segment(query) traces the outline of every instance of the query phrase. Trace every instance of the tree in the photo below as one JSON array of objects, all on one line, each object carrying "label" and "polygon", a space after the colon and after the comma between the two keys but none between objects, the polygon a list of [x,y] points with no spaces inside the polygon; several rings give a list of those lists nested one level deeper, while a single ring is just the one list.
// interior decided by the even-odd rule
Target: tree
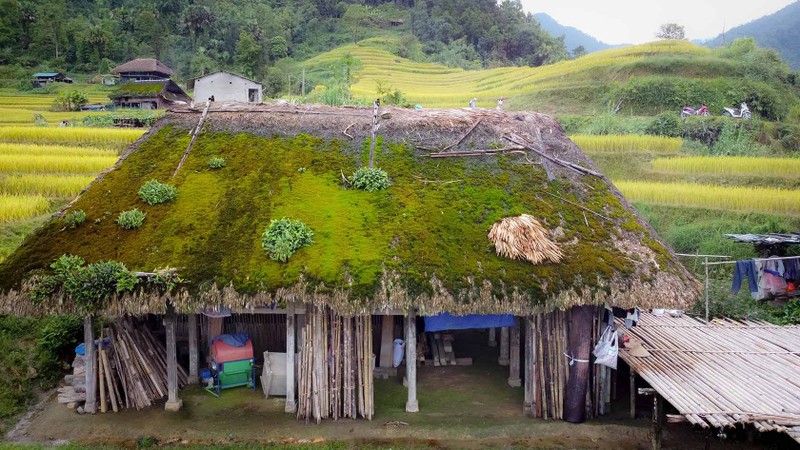
[{"label": "tree", "polygon": [[579,45],[572,50],[572,54],[574,58],[579,58],[586,55],[587,53],[586,49],[581,45]]},{"label": "tree", "polygon": [[260,77],[263,67],[263,54],[261,46],[257,43],[255,37],[251,34],[246,32],[242,32],[237,43],[235,60],[237,64],[243,68],[246,75],[255,78]]},{"label": "tree", "polygon": [[685,39],[685,30],[683,26],[675,23],[668,23],[666,24],[662,24],[659,29],[655,36],[660,39]]},{"label": "tree", "polygon": [[198,5],[191,5],[184,10],[181,18],[183,26],[188,30],[192,36],[194,45],[196,46],[198,37],[203,33],[206,28],[216,22],[216,15],[210,10],[207,7]]},{"label": "tree", "polygon": [[275,36],[269,40],[268,47],[268,51],[270,59],[274,61],[284,58],[288,56],[288,44],[286,39],[282,36]]}]

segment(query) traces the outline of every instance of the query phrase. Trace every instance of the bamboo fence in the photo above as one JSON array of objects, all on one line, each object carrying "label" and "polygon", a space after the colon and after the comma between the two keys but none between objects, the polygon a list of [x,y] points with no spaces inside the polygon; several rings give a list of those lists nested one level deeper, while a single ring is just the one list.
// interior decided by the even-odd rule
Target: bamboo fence
[{"label": "bamboo fence", "polygon": [[[564,413],[564,402],[569,374],[571,358],[567,356],[569,352],[567,347],[569,328],[570,310],[564,311],[557,310],[552,312],[534,315],[529,318],[533,325],[531,335],[526,338],[526,345],[533,345],[534,353],[531,370],[532,391],[532,404],[531,415],[536,418],[562,420]],[[611,385],[612,373],[611,369],[594,364],[593,357],[590,357],[591,370],[587,382],[586,419],[590,419],[607,413],[607,404],[611,401]],[[604,329],[602,322],[604,308],[598,307],[598,314],[593,322],[592,347],[596,344]]]},{"label": "bamboo fence", "polygon": [[317,424],[323,419],[356,418],[360,417],[371,420],[374,412],[373,387],[373,373],[374,357],[372,349],[372,321],[370,316],[341,316],[329,308],[308,304],[306,308],[305,321],[298,373],[298,406],[297,417],[307,422],[314,420]]},{"label": "bamboo fence", "polygon": [[715,320],[708,324],[687,316],[675,318],[667,316],[658,317],[643,312],[638,326],[624,332],[634,339],[640,340],[649,353],[648,357],[635,357],[622,347],[619,356],[690,423],[706,428],[722,428],[751,424],[759,431],[774,431],[786,433],[799,442],[800,434],[800,326],[779,326],[757,321]]}]

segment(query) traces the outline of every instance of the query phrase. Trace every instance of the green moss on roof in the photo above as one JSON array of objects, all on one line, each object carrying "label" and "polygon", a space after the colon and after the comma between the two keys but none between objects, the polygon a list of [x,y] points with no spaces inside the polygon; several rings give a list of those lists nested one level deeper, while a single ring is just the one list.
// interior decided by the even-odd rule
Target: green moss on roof
[{"label": "green moss on roof", "polygon": [[[87,261],[120,260],[132,270],[147,271],[175,267],[193,296],[206,291],[212,286],[231,286],[241,294],[271,293],[301,285],[320,294],[345,291],[352,301],[370,303],[398,286],[386,286],[388,280],[400,285],[410,298],[434,298],[446,289],[456,301],[473,301],[477,289],[486,303],[528,302],[514,310],[533,311],[564,293],[590,298],[626,288],[619,283],[640,282],[645,260],[634,260],[614,243],[627,239],[622,233],[634,233],[655,252],[662,270],[677,272],[668,251],[643,228],[631,226],[638,222],[603,179],[586,176],[581,187],[560,178],[549,182],[542,167],[523,163],[515,156],[434,159],[421,155],[405,142],[378,143],[377,164],[389,173],[392,182],[388,189],[373,193],[343,188],[342,173],[349,174],[368,162],[368,142],[351,143],[302,134],[289,137],[260,137],[245,133],[203,132],[175,180],[169,179],[190,139],[184,129],[166,126],[139,144],[118,167],[99,180],[69,208],[87,212],[86,224],[76,229],[65,229],[57,219],[49,222],[0,265],[0,292],[19,286],[20,281],[65,253],[79,255]],[[556,239],[564,253],[563,263],[538,265],[498,257],[486,234],[496,220],[525,213],[533,215],[551,230],[563,231]],[[283,217],[301,220],[314,230],[314,244],[297,251],[287,263],[272,262],[261,247],[260,235],[272,219]],[[173,202],[149,207],[137,197],[138,185],[151,178],[175,184],[182,194]],[[119,212],[136,207],[146,212],[149,218],[138,231],[123,230],[113,222]],[[225,157],[227,165],[221,170],[209,170],[207,162],[212,155]],[[609,217],[604,219],[543,192],[566,199]],[[491,312],[501,306],[485,304],[464,309]],[[432,300],[429,311],[437,308]]]},{"label": "green moss on roof", "polygon": [[127,97],[153,97],[161,93],[164,88],[163,83],[126,83],[122,85],[108,96],[112,99]]}]

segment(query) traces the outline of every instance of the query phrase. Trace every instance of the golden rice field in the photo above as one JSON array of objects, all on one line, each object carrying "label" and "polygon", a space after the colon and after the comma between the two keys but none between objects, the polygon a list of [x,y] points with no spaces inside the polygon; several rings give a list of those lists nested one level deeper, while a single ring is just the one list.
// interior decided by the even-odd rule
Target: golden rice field
[{"label": "golden rice field", "polygon": [[0,223],[25,219],[45,213],[50,209],[50,203],[48,199],[40,195],[0,194]]},{"label": "golden rice field", "polygon": [[0,173],[60,173],[67,174],[96,173],[114,164],[117,159],[115,156],[65,156],[43,155],[0,155]]},{"label": "golden rice field", "polygon": [[[691,157],[669,158],[658,158],[652,161],[652,170],[676,173],[695,174],[705,174],[739,176],[782,177],[798,177],[800,173],[800,158],[778,158],[756,157],[723,156],[725,157]],[[800,203],[800,196],[795,201]]]},{"label": "golden rice field", "polygon": [[96,177],[93,175],[64,175],[42,174],[25,174],[23,175],[12,175],[4,178],[0,178],[0,194],[10,195],[15,194],[40,195],[48,197],[62,197],[66,198],[75,196],[83,190]]},{"label": "golden rice field", "polygon": [[593,152],[645,152],[675,154],[679,152],[683,144],[683,140],[679,138],[645,135],[574,135],[569,138],[584,151]]},{"label": "golden rice field", "polygon": [[576,59],[539,67],[505,67],[482,70],[464,70],[431,63],[415,62],[392,54],[384,48],[392,43],[390,38],[374,38],[341,47],[308,60],[302,64],[311,69],[335,64],[348,54],[361,62],[361,66],[351,90],[354,96],[368,99],[376,95],[376,82],[380,80],[403,92],[409,102],[421,104],[426,107],[451,107],[466,106],[470,98],[477,97],[479,107],[494,107],[498,97],[510,97],[534,91],[565,88],[565,77],[569,78],[570,86],[606,84],[606,80],[598,80],[598,74],[612,71],[622,63],[661,53],[703,55],[710,54],[711,50],[688,42],[662,41],[598,52]]},{"label": "golden rice field", "polygon": [[0,142],[26,144],[54,144],[72,146],[81,145],[122,148],[132,143],[144,134],[145,130],[137,129],[93,128],[65,127],[58,127],[54,128],[44,127],[16,126],[0,127]]},{"label": "golden rice field", "polygon": [[783,215],[800,215],[800,191],[796,190],[759,187],[737,187],[684,183],[663,183],[639,181],[615,181],[616,185],[628,200],[662,205],[696,207],[746,212],[759,212]]},{"label": "golden rice field", "polygon": [[117,154],[117,150],[110,148],[51,145],[27,144],[16,144],[0,143],[0,155],[20,155],[43,156],[68,156],[72,157],[91,156],[102,156],[115,157]]},{"label": "golden rice field", "polygon": [[77,90],[87,94],[89,103],[100,103],[104,104],[109,102],[108,95],[110,88],[94,84],[77,83],[72,85],[56,84],[57,92],[41,93],[35,91],[23,92],[9,88],[0,88],[0,125],[4,126],[11,125],[34,125],[34,115],[39,114],[45,119],[50,126],[58,126],[61,121],[66,120],[74,123],[88,116],[102,114],[102,112],[56,112],[50,111],[53,103],[59,92]]}]

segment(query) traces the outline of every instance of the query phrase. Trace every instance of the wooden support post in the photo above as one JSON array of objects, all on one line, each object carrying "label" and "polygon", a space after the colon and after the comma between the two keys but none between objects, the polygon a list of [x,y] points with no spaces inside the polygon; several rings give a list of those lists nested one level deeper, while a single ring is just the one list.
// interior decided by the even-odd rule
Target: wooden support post
[{"label": "wooden support post", "polygon": [[295,389],[296,382],[295,367],[295,335],[295,312],[294,303],[287,303],[286,324],[286,396],[285,413],[297,413],[297,408]]},{"label": "wooden support post", "polygon": [[499,365],[504,366],[509,365],[509,327],[501,327],[500,332],[500,355],[498,361]]},{"label": "wooden support post", "polygon": [[520,372],[520,325],[518,321],[517,326],[510,328],[510,344],[509,367],[509,373],[508,384],[512,387],[521,387]]},{"label": "wooden support post", "polygon": [[630,418],[635,420],[636,416],[636,393],[637,395],[636,385],[635,381],[636,375],[631,367],[630,374],[630,381],[629,379],[630,385],[629,387],[630,391]]},{"label": "wooden support post", "polygon": [[182,407],[182,401],[178,396],[178,373],[176,349],[176,320],[174,312],[169,312],[164,318],[164,322],[166,338],[167,379],[168,397],[165,407],[165,411],[176,412]]},{"label": "wooden support post", "polygon": [[535,342],[533,328],[533,324],[531,318],[525,318],[523,321],[525,328],[525,344],[524,348],[525,354],[523,374],[524,374],[524,398],[523,413],[527,416],[533,417],[535,409],[533,392],[534,394],[535,385],[534,381],[536,376],[535,371]]},{"label": "wooden support post", "polygon": [[389,368],[393,367],[393,351],[394,329],[394,316],[388,315],[383,315],[382,318],[381,346],[380,351],[379,367],[385,368]]},{"label": "wooden support post", "polygon": [[488,343],[489,347],[495,347],[497,346],[496,335],[496,328],[489,328],[489,338]]},{"label": "wooden support post", "polygon": [[85,372],[86,401],[84,407],[86,413],[94,414],[96,411],[96,381],[97,377],[95,372],[97,367],[94,344],[94,337],[92,319],[91,315],[87,315],[84,321],[84,338],[85,350],[84,355],[86,367]]},{"label": "wooden support post", "polygon": [[[595,312],[594,306],[584,305],[582,306],[573,306],[568,312],[568,319],[569,323],[567,340],[568,344],[567,353],[570,357],[566,389],[564,398],[563,417],[565,421],[573,423],[583,423],[586,419],[586,395],[590,371],[590,356],[592,348],[592,331]],[[564,356],[556,354],[555,357],[559,358]]]},{"label": "wooden support post", "polygon": [[416,316],[415,312],[412,308],[408,313],[406,320],[405,354],[406,366],[407,392],[407,402],[405,408],[406,412],[418,412],[419,408],[417,398],[417,362],[416,323]]},{"label": "wooden support post", "polygon": [[658,393],[654,393],[653,396],[654,401],[653,406],[652,426],[653,426],[651,441],[653,450],[661,450],[662,444],[663,416],[663,402],[662,398]]},{"label": "wooden support post", "polygon": [[197,324],[198,318],[196,313],[190,313],[187,317],[188,336],[189,344],[189,372],[187,382],[189,384],[197,384],[199,380],[198,377],[198,365],[199,361],[198,344],[198,331]]}]

